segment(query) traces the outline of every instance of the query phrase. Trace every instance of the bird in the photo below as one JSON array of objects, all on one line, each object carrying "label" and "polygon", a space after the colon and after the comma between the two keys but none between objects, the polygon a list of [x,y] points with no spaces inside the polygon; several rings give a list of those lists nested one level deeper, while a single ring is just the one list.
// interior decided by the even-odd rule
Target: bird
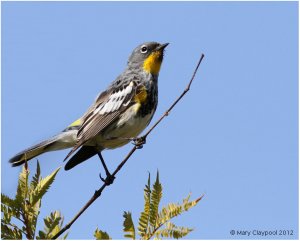
[{"label": "bird", "polygon": [[24,150],[12,157],[9,161],[13,167],[21,165],[30,160],[46,152],[72,148],[64,160],[68,160],[65,166],[65,170],[69,170],[81,163],[98,154],[107,176],[110,176],[110,174],[101,153],[105,149],[114,149],[122,146],[137,138],[140,133],[148,126],[156,110],[158,102],[158,78],[165,50],[169,43],[161,44],[157,42],[146,42],[137,46],[130,55],[124,70],[103,92],[99,94],[93,103],[84,114],[84,115],[72,123],[61,132],[54,136]]}]

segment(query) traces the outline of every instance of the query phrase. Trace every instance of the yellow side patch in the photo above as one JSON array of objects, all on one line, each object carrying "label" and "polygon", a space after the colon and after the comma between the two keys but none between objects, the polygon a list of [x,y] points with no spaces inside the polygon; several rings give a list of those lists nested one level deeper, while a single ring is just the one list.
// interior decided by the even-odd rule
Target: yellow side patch
[{"label": "yellow side patch", "polygon": [[142,104],[147,100],[147,92],[145,88],[146,87],[142,87],[135,96],[134,98],[135,102]]},{"label": "yellow side patch", "polygon": [[145,88],[146,87],[142,87],[135,96],[134,99],[135,102],[137,103],[134,108],[135,112],[139,112],[138,111],[144,102],[145,103],[147,100],[147,92]]},{"label": "yellow side patch", "polygon": [[157,75],[159,73],[162,61],[161,55],[163,54],[159,51],[157,51],[152,53],[151,53],[148,57],[144,62],[143,67],[146,72]]},{"label": "yellow side patch", "polygon": [[77,120],[73,122],[73,123],[69,125],[69,127],[81,125],[81,119],[77,119]]}]

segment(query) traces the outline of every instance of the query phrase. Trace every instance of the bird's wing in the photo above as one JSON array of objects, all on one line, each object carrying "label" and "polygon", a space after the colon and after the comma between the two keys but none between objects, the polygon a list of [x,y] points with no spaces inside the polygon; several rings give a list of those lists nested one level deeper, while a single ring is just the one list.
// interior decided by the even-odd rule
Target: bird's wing
[{"label": "bird's wing", "polygon": [[99,96],[94,104],[83,117],[82,123],[78,131],[77,136],[77,142],[71,151],[67,156],[65,160],[77,150],[83,144],[97,135],[105,128],[113,122],[127,109],[133,104],[132,100],[136,92],[136,83],[132,81],[126,85],[122,87],[112,89],[104,92]]}]

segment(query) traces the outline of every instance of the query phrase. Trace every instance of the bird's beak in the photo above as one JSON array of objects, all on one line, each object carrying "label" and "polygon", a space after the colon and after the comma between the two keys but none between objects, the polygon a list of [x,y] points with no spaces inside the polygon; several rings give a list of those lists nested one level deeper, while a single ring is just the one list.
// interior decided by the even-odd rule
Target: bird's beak
[{"label": "bird's beak", "polygon": [[156,49],[156,51],[161,51],[165,49],[169,44],[170,43],[167,43],[159,45]]}]

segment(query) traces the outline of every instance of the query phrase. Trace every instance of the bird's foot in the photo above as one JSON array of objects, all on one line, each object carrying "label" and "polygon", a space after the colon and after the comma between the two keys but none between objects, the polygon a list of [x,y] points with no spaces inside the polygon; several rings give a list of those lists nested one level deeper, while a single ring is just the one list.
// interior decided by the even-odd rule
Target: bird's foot
[{"label": "bird's foot", "polygon": [[106,172],[106,178],[104,178],[100,175],[102,174],[100,172],[99,176],[101,180],[102,181],[108,186],[112,184],[115,178],[116,177],[112,175],[108,172],[107,174]]},{"label": "bird's foot", "polygon": [[135,148],[139,149],[143,148],[143,145],[146,144],[146,137],[144,136],[141,137],[133,138],[133,144],[137,147]]}]

